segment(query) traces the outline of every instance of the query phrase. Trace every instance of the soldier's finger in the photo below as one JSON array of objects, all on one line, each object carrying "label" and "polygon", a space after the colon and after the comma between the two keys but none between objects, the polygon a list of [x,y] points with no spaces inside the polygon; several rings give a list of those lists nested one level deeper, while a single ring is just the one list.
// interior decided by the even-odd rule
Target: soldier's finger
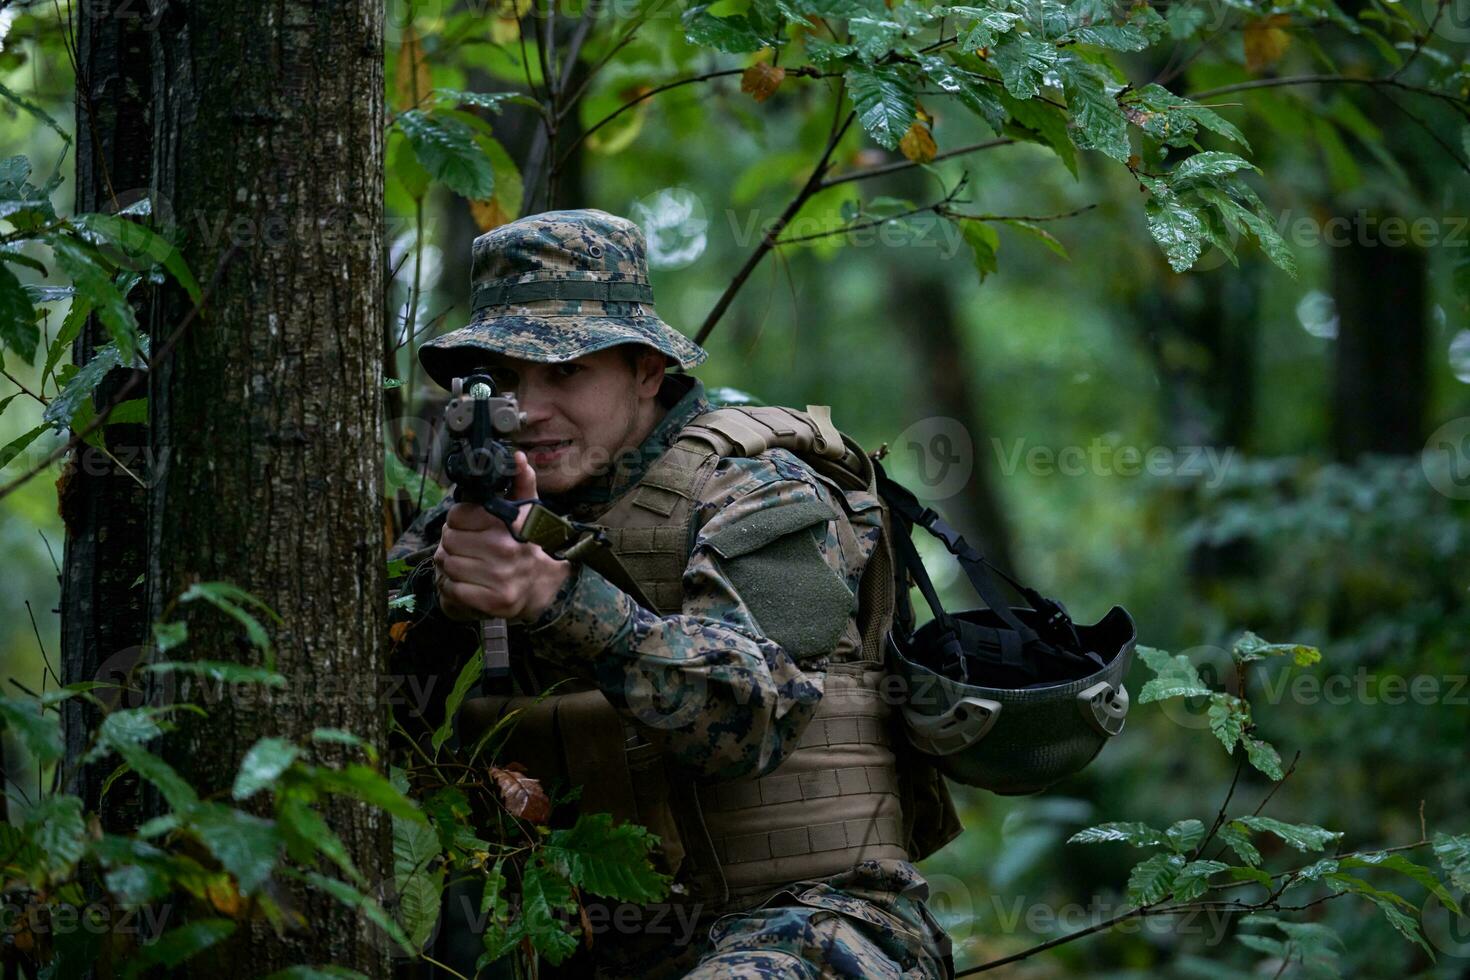
[{"label": "soldier's finger", "polygon": [[440,566],[441,573],[455,583],[475,585],[495,589],[501,589],[508,578],[507,574],[511,566],[506,562],[487,561],[477,557],[462,557],[448,554]]},{"label": "soldier's finger", "polygon": [[483,530],[503,523],[488,512],[479,503],[460,502],[453,505],[447,513],[445,527],[468,531]]},{"label": "soldier's finger", "polygon": [[[497,593],[482,586],[455,581],[445,580],[439,588],[441,606],[457,612],[462,610],[483,617],[492,617],[501,615],[502,601]],[[458,618],[472,618],[470,615]]]},{"label": "soldier's finger", "polygon": [[[538,496],[537,481],[535,471],[531,466],[525,453],[519,450],[515,452],[516,472],[513,484],[513,499],[523,499],[534,498]],[[518,515],[513,525],[516,534],[520,534],[530,512],[531,505],[527,504],[519,508]]]},{"label": "soldier's finger", "polygon": [[521,546],[510,534],[505,525],[497,520],[491,527],[481,530],[461,530],[446,527],[441,534],[440,547],[446,554],[467,557],[478,557],[487,560],[505,560]]}]

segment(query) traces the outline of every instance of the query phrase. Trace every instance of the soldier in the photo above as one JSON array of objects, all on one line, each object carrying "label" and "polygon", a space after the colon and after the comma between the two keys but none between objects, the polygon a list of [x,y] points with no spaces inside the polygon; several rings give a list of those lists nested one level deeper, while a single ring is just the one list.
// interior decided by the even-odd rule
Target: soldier
[{"label": "soldier", "polygon": [[[420,517],[391,552],[396,558],[438,547],[415,567],[406,586],[427,597],[401,648],[421,669],[447,672],[476,645],[475,621],[503,616],[510,624],[513,675],[524,696],[556,683],[560,693],[540,700],[494,695],[468,701],[461,713],[461,733],[472,733],[514,706],[525,709],[504,757],[524,762],[532,775],[581,786],[580,806],[645,824],[662,838],[661,859],[675,878],[675,929],[655,930],[652,915],[593,942],[599,975],[655,977],[944,977],[953,973],[948,941],[926,907],[927,886],[911,864],[959,832],[940,777],[906,751],[881,695],[882,640],[895,600],[891,556],[869,462],[820,409],[713,412],[700,381],[665,367],[693,368],[707,353],[655,316],[639,227],[602,211],[583,209],[535,214],[492,230],[473,244],[473,317],[467,326],[424,345],[420,362],[441,386],[478,368],[516,396],[526,419],[517,440],[514,499],[539,498],[552,512],[606,528],[611,554],[564,561],[525,541],[478,505],[445,503]],[[513,528],[526,531],[527,504]]]}]

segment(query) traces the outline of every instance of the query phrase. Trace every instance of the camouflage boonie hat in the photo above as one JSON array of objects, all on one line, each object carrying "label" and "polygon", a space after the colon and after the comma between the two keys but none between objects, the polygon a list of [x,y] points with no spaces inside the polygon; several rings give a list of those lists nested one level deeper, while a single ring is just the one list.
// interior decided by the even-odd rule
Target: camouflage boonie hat
[{"label": "camouflage boonie hat", "polygon": [[706,359],[706,351],[662,321],[655,313],[647,270],[645,238],[637,223],[594,208],[543,212],[499,226],[473,241],[471,315],[468,325],[427,342],[419,351],[419,360],[432,380],[447,388],[477,350],[546,363],[560,363],[613,346],[632,342],[650,345],[687,370]]}]

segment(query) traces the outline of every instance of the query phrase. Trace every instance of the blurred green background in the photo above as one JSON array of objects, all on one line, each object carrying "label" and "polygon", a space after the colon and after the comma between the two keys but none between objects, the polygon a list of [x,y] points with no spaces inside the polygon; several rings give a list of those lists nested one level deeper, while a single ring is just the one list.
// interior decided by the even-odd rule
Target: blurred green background
[{"label": "blurred green background", "polygon": [[[781,249],[759,266],[708,343],[705,385],[737,388],[771,404],[830,404],[837,424],[868,448],[890,445],[890,470],[1023,578],[1090,622],[1118,603],[1133,612],[1143,644],[1188,654],[1218,684],[1231,640],[1243,629],[1322,648],[1317,667],[1260,666],[1251,691],[1262,733],[1298,764],[1265,813],[1346,831],[1346,847],[1388,846],[1418,839],[1421,802],[1431,830],[1467,830],[1470,722],[1467,485],[1458,468],[1470,466],[1470,315],[1450,284],[1467,255],[1470,182],[1452,152],[1470,153],[1460,127],[1418,125],[1368,90],[1317,86],[1260,89],[1213,100],[1249,137],[1263,174],[1251,181],[1277,215],[1301,270],[1293,280],[1243,241],[1239,268],[1210,251],[1188,273],[1173,273],[1149,236],[1137,185],[1117,163],[1082,153],[1077,179],[1036,144],[1005,146],[825,192],[803,210],[794,233],[837,227],[844,203],[887,197],[925,203],[968,173],[967,212],[1014,216],[1079,215],[1044,224],[1066,249],[1065,260],[1032,235],[1001,227],[998,270],[982,280],[954,226],[926,214],[856,242],[831,238]],[[1033,799],[958,790],[967,833],[924,865],[962,966],[1006,954],[1119,910],[1132,848],[1063,844],[1077,828],[1106,820],[1211,819],[1230,781],[1231,764],[1208,733],[1202,705],[1135,705],[1126,730],[1086,772]],[[830,122],[830,92],[795,83],[757,104],[730,78],[662,94],[591,139],[556,201],[635,217],[649,234],[655,293],[663,319],[692,336],[763,230],[804,180]],[[0,671],[39,689],[42,663],[25,604],[35,610],[41,647],[54,655],[62,539],[52,479],[41,478],[0,502],[0,535],[9,572],[0,610]],[[395,312],[404,317],[415,276],[424,293],[414,308],[425,337],[463,320],[470,241],[481,230],[468,203],[435,186],[417,204],[390,165],[388,211]],[[1228,924],[1202,921],[1088,938],[1000,971],[996,976],[1248,976],[1255,956],[1224,939]],[[1361,977],[1470,976],[1470,930],[1425,922],[1441,958],[1434,964],[1363,903],[1331,902],[1311,912],[1344,937],[1343,972]],[[401,48],[416,45],[438,86],[496,92],[513,80],[496,46],[468,43],[484,14],[394,12],[388,55],[390,102],[402,91]],[[71,129],[73,80],[49,6],[0,8],[0,80]],[[637,87],[725,63],[680,42],[667,25],[625,48],[600,77],[582,121],[595,120]],[[67,173],[53,200],[68,212],[73,163],[58,135],[9,104],[0,107],[0,157],[24,153],[39,175]],[[1363,215],[1431,223],[1426,247],[1321,240],[1325,221]],[[1244,80],[1238,32],[1180,76],[1194,91]],[[940,151],[988,137],[971,116],[926,97]],[[980,604],[928,540],[919,542],[952,608]],[[1282,74],[1312,70],[1319,42],[1301,33],[1277,66]],[[890,159],[853,131],[836,154],[842,168]],[[1369,46],[1332,49],[1345,71],[1381,71]],[[1253,808],[1271,786],[1247,768],[1235,804]],[[14,407],[0,418],[0,445],[36,423]],[[44,438],[0,473],[7,479],[56,443]],[[491,120],[508,148],[518,139],[512,114]],[[417,412],[431,395],[421,374],[407,390]],[[33,385],[34,370],[8,363],[16,378]],[[55,305],[46,327],[53,336],[65,307]],[[1160,65],[1126,60],[1144,77]]]}]

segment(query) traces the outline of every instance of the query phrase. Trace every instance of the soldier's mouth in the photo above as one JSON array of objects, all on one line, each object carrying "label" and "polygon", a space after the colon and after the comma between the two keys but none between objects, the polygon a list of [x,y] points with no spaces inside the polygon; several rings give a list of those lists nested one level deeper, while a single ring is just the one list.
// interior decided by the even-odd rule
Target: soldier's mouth
[{"label": "soldier's mouth", "polygon": [[556,442],[524,443],[520,446],[527,454],[528,459],[533,465],[542,464],[556,458],[571,446],[571,440],[561,440]]}]

